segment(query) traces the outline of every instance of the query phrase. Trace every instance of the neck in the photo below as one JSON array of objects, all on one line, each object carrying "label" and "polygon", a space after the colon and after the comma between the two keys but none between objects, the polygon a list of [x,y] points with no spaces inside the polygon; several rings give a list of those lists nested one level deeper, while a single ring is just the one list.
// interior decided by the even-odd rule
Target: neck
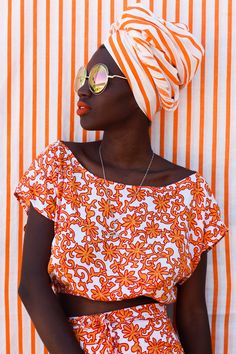
[{"label": "neck", "polygon": [[139,129],[138,130],[136,125],[135,129],[127,129],[127,125],[123,125],[123,127],[119,129],[115,129],[112,131],[104,131],[103,139],[101,141],[101,151],[102,159],[106,167],[114,167],[122,169],[141,169],[148,164],[152,156],[153,152],[150,142],[149,130],[148,127]]}]

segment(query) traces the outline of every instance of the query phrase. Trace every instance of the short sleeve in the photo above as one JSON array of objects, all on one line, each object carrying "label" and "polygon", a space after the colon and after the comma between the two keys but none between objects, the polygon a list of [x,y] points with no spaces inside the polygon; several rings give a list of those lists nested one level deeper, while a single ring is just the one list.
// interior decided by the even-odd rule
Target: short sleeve
[{"label": "short sleeve", "polygon": [[208,252],[226,235],[229,229],[226,225],[222,219],[221,212],[218,202],[217,202],[213,193],[208,183],[205,180],[205,199],[204,214],[203,227],[204,225],[203,232],[203,239],[201,253],[205,251]]},{"label": "short sleeve", "polygon": [[205,178],[199,175],[199,179],[196,185],[196,188],[193,192],[194,196],[193,201],[193,205],[190,212],[191,216],[191,226],[187,238],[187,250],[188,250],[185,261],[186,265],[184,275],[179,284],[182,285],[192,274],[200,261],[202,253],[206,251],[208,253],[222,238],[228,234],[229,229],[224,222],[221,215],[221,211],[218,203],[210,187]]},{"label": "short sleeve", "polygon": [[31,202],[35,209],[44,216],[51,220],[55,221],[56,210],[57,200],[56,202],[57,192],[57,182],[58,178],[57,163],[57,156],[55,153],[54,143],[47,146],[31,163],[28,169],[24,173],[17,185],[14,191],[14,195],[17,199],[28,215]]}]

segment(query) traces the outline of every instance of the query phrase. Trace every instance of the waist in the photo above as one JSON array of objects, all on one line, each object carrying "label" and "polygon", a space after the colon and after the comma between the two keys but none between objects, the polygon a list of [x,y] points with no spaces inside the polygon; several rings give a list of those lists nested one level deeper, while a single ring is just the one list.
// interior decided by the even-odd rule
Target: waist
[{"label": "waist", "polygon": [[117,301],[99,301],[88,299],[84,297],[72,295],[70,294],[58,293],[57,296],[60,303],[66,315],[70,317],[73,316],[80,316],[89,315],[107,312],[120,309],[126,308],[143,304],[153,303],[157,303],[158,301],[152,298],[145,296],[141,296],[134,298]]}]

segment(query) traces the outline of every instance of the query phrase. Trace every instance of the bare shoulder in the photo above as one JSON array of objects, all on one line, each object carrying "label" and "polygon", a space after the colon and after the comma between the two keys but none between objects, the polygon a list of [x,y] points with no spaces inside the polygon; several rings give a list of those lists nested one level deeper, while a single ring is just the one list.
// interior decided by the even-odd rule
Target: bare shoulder
[{"label": "bare shoulder", "polygon": [[81,156],[85,155],[87,150],[92,148],[92,147],[96,141],[88,142],[81,142],[65,141],[61,140],[62,143],[67,146],[76,157],[78,156],[82,157]]},{"label": "bare shoulder", "polygon": [[197,171],[192,170],[176,164],[160,156],[155,154],[154,165],[153,163],[154,176],[156,172],[156,175],[158,179],[158,180],[163,179],[163,184],[171,184],[186,178],[191,175],[195,174]]}]

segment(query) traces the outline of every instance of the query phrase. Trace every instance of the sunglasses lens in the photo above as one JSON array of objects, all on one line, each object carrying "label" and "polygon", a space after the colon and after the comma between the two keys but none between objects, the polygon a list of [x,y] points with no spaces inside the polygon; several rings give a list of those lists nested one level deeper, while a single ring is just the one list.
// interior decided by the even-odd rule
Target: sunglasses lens
[{"label": "sunglasses lens", "polygon": [[100,64],[97,64],[91,69],[89,77],[89,82],[90,86],[94,93],[98,93],[100,92],[106,87],[108,78],[108,72],[105,66]]},{"label": "sunglasses lens", "polygon": [[85,67],[82,67],[79,69],[74,82],[74,88],[77,93],[79,89],[84,85],[86,76],[86,71]]}]

